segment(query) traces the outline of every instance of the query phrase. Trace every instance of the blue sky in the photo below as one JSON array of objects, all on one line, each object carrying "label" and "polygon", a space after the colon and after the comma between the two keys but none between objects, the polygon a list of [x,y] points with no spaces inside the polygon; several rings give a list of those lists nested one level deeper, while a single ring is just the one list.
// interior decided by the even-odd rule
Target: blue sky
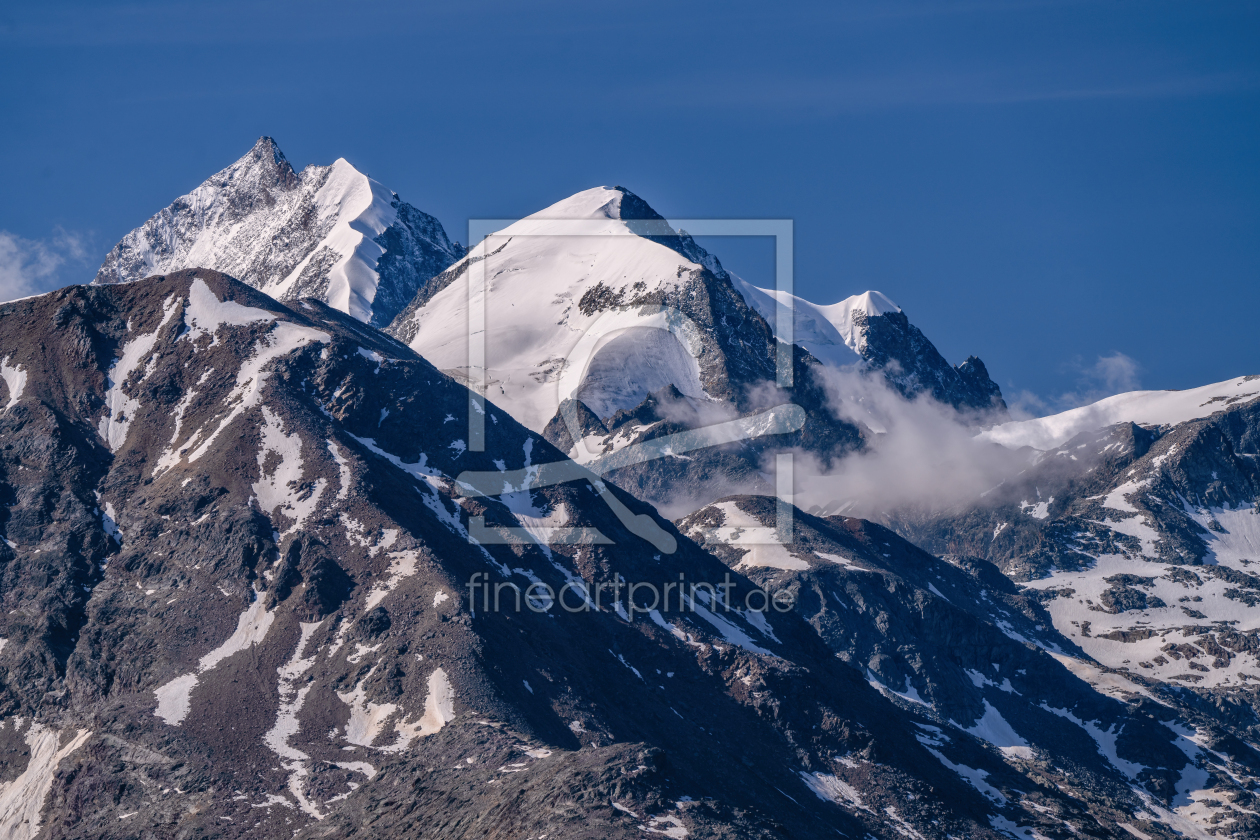
[{"label": "blue sky", "polygon": [[[0,287],[85,282],[120,235],[248,150],[259,134],[273,135],[296,167],[345,157],[465,238],[468,217],[520,217],[590,185],[622,183],[670,217],[791,217],[796,223],[797,290],[823,304],[872,287],[894,298],[952,362],[978,353],[1009,397],[1049,409],[1127,387],[1186,387],[1260,371],[1260,7],[1253,3],[1133,2],[583,3],[495,3],[47,2],[0,7],[0,141]],[[771,282],[768,241],[709,242],[729,267],[756,281]]]}]

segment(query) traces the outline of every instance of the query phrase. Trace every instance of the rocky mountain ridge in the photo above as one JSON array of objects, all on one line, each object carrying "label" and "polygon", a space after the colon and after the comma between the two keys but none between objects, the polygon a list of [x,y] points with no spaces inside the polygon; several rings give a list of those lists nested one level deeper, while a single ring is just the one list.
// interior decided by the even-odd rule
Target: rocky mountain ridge
[{"label": "rocky mountain ridge", "polygon": [[[563,456],[491,404],[485,452],[473,453],[463,441],[468,392],[391,338],[313,299],[286,306],[215,272],[187,271],[131,283],[69,289],[0,307],[0,344],[5,362],[0,467],[3,507],[0,737],[7,745],[4,794],[23,807],[0,815],[11,837],[380,836],[751,837],[849,835],[995,836],[996,806],[928,754],[901,710],[830,653],[811,627],[792,614],[723,609],[706,594],[681,611],[650,606],[643,593],[574,614],[543,611],[542,589],[520,609],[495,610],[468,596],[470,580],[560,589],[576,581],[733,580],[732,601],[746,606],[754,586],[635,499],[596,479],[468,496],[467,476],[553,462]],[[661,552],[622,523],[617,506],[669,536],[674,552]],[[565,527],[585,535],[577,543],[550,534]]]}]

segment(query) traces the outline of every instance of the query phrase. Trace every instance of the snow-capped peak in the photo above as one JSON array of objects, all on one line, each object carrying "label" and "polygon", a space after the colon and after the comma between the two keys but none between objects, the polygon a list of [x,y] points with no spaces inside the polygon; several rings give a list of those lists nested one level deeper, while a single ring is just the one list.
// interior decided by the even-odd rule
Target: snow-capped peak
[{"label": "snow-capped peak", "polygon": [[830,306],[819,306],[820,311],[837,314],[842,313],[848,316],[855,312],[861,312],[866,315],[883,315],[893,312],[902,312],[901,308],[884,294],[878,291],[871,290],[858,295],[855,295]]},{"label": "snow-capped peak", "polygon": [[[707,399],[695,355],[699,346],[683,348],[668,332],[657,328],[662,319],[634,302],[666,299],[703,265],[682,252],[691,239],[675,236],[669,245],[641,235],[630,223],[636,220],[665,221],[636,196],[621,188],[596,187],[578,193],[514,223],[473,246],[465,259],[443,275],[451,281],[393,323],[391,331],[444,371],[458,375],[468,364],[469,267],[475,265],[486,275],[486,365],[490,378],[487,396],[528,427],[541,432],[563,400],[575,395],[569,384],[583,384],[582,398],[603,416],[637,405],[649,394],[671,383],[690,398]],[[591,374],[572,380],[564,372],[576,364]],[[638,343],[624,334],[630,329],[644,341]]]},{"label": "snow-capped peak", "polygon": [[901,308],[879,291],[868,291],[861,294],[853,296],[832,305],[815,307],[817,311],[833,325],[843,337],[847,346],[859,353],[865,351],[866,335],[866,319],[873,316],[880,316],[895,312],[900,314]]},{"label": "snow-capped peak", "polygon": [[264,286],[266,293],[283,300],[298,284],[310,264],[328,249],[338,257],[326,273],[327,283],[324,299],[333,307],[363,321],[371,320],[373,303],[380,280],[376,264],[386,250],[375,241],[397,220],[396,196],[382,185],[357,170],[343,158],[338,158],[328,169],[327,178],[313,196],[313,206],[319,222],[331,227],[318,248],[312,250],[282,281]]},{"label": "snow-capped peak", "polygon": [[[698,267],[701,263],[712,270],[711,261],[721,273],[720,265],[688,237],[672,230],[667,221],[640,198],[624,188],[600,186],[576,193],[522,219],[497,232],[494,236],[576,236],[631,235],[643,237],[666,237],[677,241],[660,243],[686,257]],[[482,251],[475,247],[469,254],[474,257]]]},{"label": "snow-capped peak", "polygon": [[127,235],[109,254],[93,282],[98,284],[122,282],[193,267],[210,268],[231,275],[281,300],[315,296],[361,320],[383,326],[410,300],[419,286],[463,254],[460,248],[449,241],[437,220],[405,204],[392,192],[339,157],[331,166],[309,166],[297,175],[271,137],[261,137],[244,157],[222,170]]},{"label": "snow-capped peak", "polygon": [[625,195],[623,190],[600,186],[579,192],[527,217],[526,220],[555,220],[600,219],[621,220],[622,201]]}]

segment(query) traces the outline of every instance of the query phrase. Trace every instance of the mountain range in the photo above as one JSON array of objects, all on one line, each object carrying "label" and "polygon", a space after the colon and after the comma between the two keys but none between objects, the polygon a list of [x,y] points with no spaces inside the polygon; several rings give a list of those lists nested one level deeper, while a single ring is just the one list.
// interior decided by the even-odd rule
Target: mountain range
[{"label": "mountain range", "polygon": [[[747,283],[625,187],[589,188],[468,246],[450,241],[440,223],[342,161],[296,173],[269,137],[245,156],[143,224],[111,250],[94,281],[0,307],[0,829],[9,837],[1058,838],[1260,837],[1260,375],[1181,392],[1132,392],[1048,418],[1014,419],[980,359],[950,365],[893,300],[872,290],[823,306]],[[898,490],[926,475],[944,487],[931,495]],[[879,494],[852,483],[863,464]],[[788,307],[793,340],[775,331]]]}]

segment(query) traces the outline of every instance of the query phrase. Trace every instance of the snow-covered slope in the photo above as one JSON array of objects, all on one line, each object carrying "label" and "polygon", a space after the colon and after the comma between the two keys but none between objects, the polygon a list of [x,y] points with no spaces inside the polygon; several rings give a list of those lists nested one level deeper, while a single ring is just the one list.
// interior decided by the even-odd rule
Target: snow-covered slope
[{"label": "snow-covered slope", "polygon": [[705,338],[691,323],[660,311],[660,305],[686,286],[704,267],[670,248],[633,232],[629,211],[623,219],[623,202],[638,200],[623,190],[601,187],[583,191],[513,224],[478,244],[444,276],[452,278],[423,305],[404,312],[389,330],[438,367],[456,376],[466,373],[469,358],[468,309],[471,266],[485,273],[485,364],[488,374],[487,395],[530,429],[542,431],[563,400],[577,395],[601,417],[638,405],[649,394],[672,383],[686,396],[706,400],[719,396],[707,391],[701,367]]},{"label": "snow-covered slope", "polygon": [[1081,433],[1099,430],[1118,423],[1129,422],[1143,426],[1171,426],[1208,416],[1237,404],[1260,396],[1260,376],[1252,375],[1187,390],[1137,391],[1119,394],[1088,405],[1046,417],[1000,424],[982,433],[981,438],[1013,448],[1026,446],[1041,450],[1054,449]]},{"label": "snow-covered slope", "polygon": [[384,326],[413,297],[419,286],[463,255],[462,247],[448,239],[439,221],[402,202],[399,197],[340,158],[330,166],[310,166],[296,174],[272,139],[263,136],[247,154],[125,236],[108,255],[93,283],[124,282],[191,267],[207,267],[232,275],[280,300],[314,296],[362,321]]},{"label": "snow-covered slope", "polygon": [[792,306],[794,341],[824,363],[843,366],[860,362],[866,346],[866,322],[868,317],[902,311],[888,297],[877,291],[868,291],[828,306],[814,304],[800,297],[776,290],[756,287],[741,278],[733,277],[735,285],[750,305],[772,324],[777,324],[777,306]]}]

